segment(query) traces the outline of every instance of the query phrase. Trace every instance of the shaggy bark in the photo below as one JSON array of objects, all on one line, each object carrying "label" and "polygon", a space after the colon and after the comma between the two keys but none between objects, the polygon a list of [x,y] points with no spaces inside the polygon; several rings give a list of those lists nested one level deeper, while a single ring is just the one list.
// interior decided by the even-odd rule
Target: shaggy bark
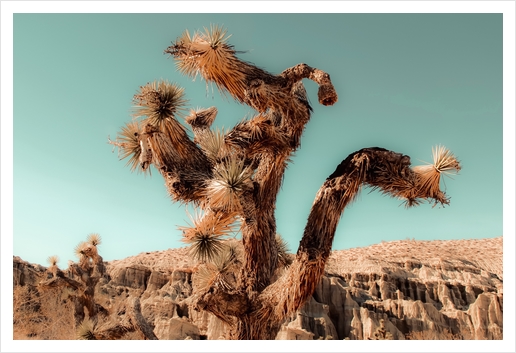
[{"label": "shaggy bark", "polygon": [[[427,190],[418,188],[416,181],[416,175],[410,168],[410,157],[380,148],[366,148],[349,155],[326,180],[318,192],[308,218],[307,224],[294,261],[284,275],[268,287],[249,305],[247,297],[239,297],[240,302],[234,306],[250,308],[247,312],[243,310],[230,312],[239,319],[235,329],[234,338],[241,339],[274,339],[284,319],[297,311],[313,293],[324,271],[326,262],[330,254],[334,236],[337,226],[344,209],[356,196],[364,185],[379,188],[384,192],[396,197],[407,199],[407,197],[415,198],[410,202],[428,198]],[[221,305],[224,301],[221,294],[205,306],[206,310]],[[440,197],[436,201],[446,205],[448,199]]]},{"label": "shaggy bark", "polygon": [[[366,148],[349,155],[326,180],[318,192],[308,218],[307,224],[294,261],[284,276],[266,289],[260,296],[258,300],[263,304],[255,318],[266,318],[267,324],[263,323],[264,331],[260,333],[261,337],[267,336],[271,339],[277,334],[277,330],[284,319],[299,309],[313,293],[323,273],[326,262],[330,254],[334,236],[338,223],[345,207],[354,200],[363,185],[368,185],[379,188],[394,197],[404,197],[410,190],[410,197],[427,198],[426,190],[414,191],[417,186],[415,173],[409,168],[410,157],[380,148]],[[445,203],[445,199],[436,200]],[[274,321],[276,325],[269,325]]]}]

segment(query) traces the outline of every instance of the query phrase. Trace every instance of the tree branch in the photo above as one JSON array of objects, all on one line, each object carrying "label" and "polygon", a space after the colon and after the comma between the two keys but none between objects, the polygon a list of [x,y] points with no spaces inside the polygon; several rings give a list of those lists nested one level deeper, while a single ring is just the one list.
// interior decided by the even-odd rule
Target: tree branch
[{"label": "tree branch", "polygon": [[330,254],[335,231],[344,209],[357,195],[361,187],[365,184],[377,188],[392,196],[405,199],[409,205],[414,205],[421,199],[434,199],[437,203],[447,204],[448,202],[443,193],[435,195],[430,193],[426,185],[421,183],[420,175],[409,167],[410,157],[381,148],[366,148],[349,155],[326,180],[318,191],[307,222],[294,262],[284,276],[270,286],[260,295],[260,299],[264,306],[262,310],[273,310],[276,320],[281,320],[300,308],[312,294],[320,279],[323,274],[325,264]]},{"label": "tree branch", "polygon": [[210,312],[226,323],[231,325],[234,323],[232,317],[243,317],[251,308],[249,298],[246,293],[240,292],[226,292],[219,289],[212,289],[201,295],[193,304],[194,309],[198,311],[204,310]]},{"label": "tree branch", "polygon": [[319,88],[318,95],[319,103],[326,106],[335,104],[337,102],[338,98],[337,94],[330,79],[330,75],[323,71],[309,66],[303,63],[302,63],[285,70],[279,75],[288,81],[290,86],[295,83],[305,78],[307,78],[319,84]]}]

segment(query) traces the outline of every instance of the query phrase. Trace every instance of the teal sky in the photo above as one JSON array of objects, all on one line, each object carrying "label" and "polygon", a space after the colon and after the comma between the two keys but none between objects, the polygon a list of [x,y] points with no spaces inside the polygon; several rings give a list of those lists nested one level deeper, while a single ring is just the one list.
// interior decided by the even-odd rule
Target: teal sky
[{"label": "teal sky", "polygon": [[497,237],[503,235],[503,218],[502,14],[14,14],[14,120],[13,254],[31,262],[46,264],[47,256],[58,255],[63,269],[74,257],[73,248],[91,232],[99,233],[103,239],[100,251],[105,260],[119,259],[147,251],[154,251],[183,246],[177,227],[189,222],[184,206],[172,202],[157,171],[150,177],[131,172],[107,143],[130,118],[131,98],[139,87],[153,80],[166,79],[184,87],[190,108],[216,106],[220,110],[214,126],[230,127],[253,112],[199,79],[193,81],[176,71],[174,61],[162,53],[186,28],[191,32],[215,24],[224,25],[232,35],[230,42],[238,50],[247,51],[239,56],[275,74],[300,62],[329,72],[340,98],[335,106],[325,107],[317,104],[317,85],[310,81],[305,82],[314,111],[298,151],[286,173],[276,210],[278,228],[293,252],[297,249],[314,196],[325,179],[347,155],[363,147],[379,146],[410,155],[414,166],[431,160],[431,147],[440,144],[448,146],[464,164],[460,175],[444,181],[452,203],[444,209],[426,204],[406,210],[401,201],[364,189],[357,201],[344,212],[335,237],[334,250],[366,246],[379,242],[411,238],[423,240]]}]

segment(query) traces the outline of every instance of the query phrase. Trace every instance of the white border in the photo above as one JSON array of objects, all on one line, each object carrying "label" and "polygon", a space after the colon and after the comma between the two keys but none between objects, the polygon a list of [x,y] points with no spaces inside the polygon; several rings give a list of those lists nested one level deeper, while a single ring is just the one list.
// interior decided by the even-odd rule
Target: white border
[{"label": "white border", "polygon": [[[1,138],[1,182],[2,186],[1,209],[1,249],[12,249],[13,161],[13,94],[12,56],[13,48],[13,13],[194,13],[200,10],[204,13],[327,13],[331,12],[360,13],[503,13],[504,19],[503,109],[504,121],[504,249],[505,254],[504,259],[504,277],[510,281],[514,281],[514,252],[508,254],[505,250],[514,251],[514,239],[515,151],[514,135],[515,127],[515,109],[514,105],[515,89],[515,3],[511,1],[315,1],[279,1],[271,2],[249,1],[102,1],[18,1],[1,1]],[[403,343],[392,341],[373,342],[369,341],[305,341],[301,343],[294,341],[262,341],[258,344],[248,344],[244,342],[210,341],[188,341],[188,346],[182,342],[122,341],[81,342],[80,347],[68,341],[12,341],[12,303],[11,256],[2,256],[2,278],[8,278],[2,284],[2,325],[1,351],[70,352],[72,347],[76,352],[97,351],[127,352],[150,351],[160,352],[173,351],[202,351],[225,352],[254,351],[276,351],[295,352],[368,350],[390,352],[412,352],[424,350],[443,350],[461,352],[483,352],[488,351],[515,352],[515,344],[512,338],[501,341],[445,341],[445,346],[439,347],[439,341],[410,341]],[[514,282],[507,282],[504,285],[504,325],[505,337],[510,337],[514,329],[514,312]]]}]

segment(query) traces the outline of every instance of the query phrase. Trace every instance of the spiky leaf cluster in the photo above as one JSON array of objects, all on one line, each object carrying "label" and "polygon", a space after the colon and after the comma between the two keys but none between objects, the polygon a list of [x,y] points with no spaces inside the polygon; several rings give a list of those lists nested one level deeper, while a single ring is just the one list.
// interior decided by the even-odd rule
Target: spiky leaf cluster
[{"label": "spiky leaf cluster", "polygon": [[[177,150],[182,151],[181,146],[171,146],[172,141],[182,141],[187,135],[184,127],[175,118],[184,114],[186,100],[184,96],[184,89],[165,80],[152,82],[140,87],[140,91],[133,96],[133,116],[143,120],[135,120],[125,125],[118,134],[116,141],[108,141],[118,147],[120,159],[130,158],[127,164],[131,166],[131,171],[136,170],[146,172],[151,170],[147,168],[152,162],[159,167],[166,163],[167,156]],[[152,142],[150,137],[154,137],[154,145]]]},{"label": "spiky leaf cluster", "polygon": [[79,259],[87,257],[87,254],[89,245],[88,243],[83,241],[84,242],[81,242],[75,246],[74,251],[75,254]]},{"label": "spiky leaf cluster", "polygon": [[242,254],[241,243],[238,241],[229,239],[224,242],[224,248],[222,252],[218,256],[214,258],[213,263],[216,267],[218,271],[223,272],[227,272],[231,270],[233,266],[241,261]]},{"label": "spiky leaf cluster", "polygon": [[235,220],[231,214],[218,213],[220,214],[208,213],[203,215],[199,213],[195,218],[191,217],[193,225],[190,227],[179,227],[183,232],[183,237],[182,241],[190,245],[189,253],[195,260],[203,262],[213,262],[216,257],[218,257],[224,248],[223,242],[225,237],[232,233],[234,230],[233,224]]},{"label": "spiky leaf cluster", "polygon": [[95,333],[95,324],[93,321],[86,319],[79,325],[76,332],[77,338],[79,340],[97,340]]},{"label": "spiky leaf cluster", "polygon": [[189,32],[185,31],[173,44],[164,51],[175,58],[178,70],[182,73],[194,78],[199,74],[207,81],[214,82],[221,91],[227,90],[232,96],[243,102],[247,87],[246,76],[253,71],[262,71],[257,68],[245,62],[240,60],[236,57],[237,51],[234,50],[233,46],[227,43],[229,36],[224,28],[220,26],[211,26],[210,29],[205,28],[203,32],[196,32],[191,36]]},{"label": "spiky leaf cluster", "polygon": [[231,45],[227,44],[227,39],[231,36],[226,36],[227,31],[222,26],[211,26],[210,29],[205,28],[203,32],[195,31],[192,36],[187,29],[176,41],[173,46],[169,47],[165,52],[171,54],[176,58],[178,70],[183,74],[193,77],[200,73],[207,79],[216,74],[209,72],[217,66],[222,68],[228,59],[234,56],[236,52]]},{"label": "spiky leaf cluster", "polygon": [[85,319],[78,327],[76,331],[76,336],[78,340],[113,340],[122,338],[127,332],[134,331],[134,325],[124,317],[121,321],[108,319],[99,322],[98,320]]},{"label": "spiky leaf cluster", "polygon": [[97,233],[92,233],[88,235],[87,239],[87,243],[91,244],[92,246],[96,247],[101,244],[101,240],[102,242],[101,236]]},{"label": "spiky leaf cluster", "polygon": [[201,293],[211,288],[217,276],[218,272],[213,264],[207,263],[200,266],[198,270],[195,274],[193,278],[193,288],[196,293]]},{"label": "spiky leaf cluster", "polygon": [[196,233],[192,236],[183,240],[190,244],[190,249],[189,254],[194,258],[202,262],[209,261],[215,257],[222,251],[223,247],[223,241],[220,235],[207,233]]},{"label": "spiky leaf cluster", "polygon": [[57,264],[59,261],[59,257],[56,255],[54,255],[47,258],[47,261],[49,264],[50,265],[47,271],[52,274],[53,277],[56,277],[59,270]]},{"label": "spiky leaf cluster", "polygon": [[161,128],[163,123],[168,119],[184,113],[184,107],[187,101],[184,96],[184,89],[175,84],[170,83],[165,80],[161,80],[152,82],[140,87],[140,91],[133,96],[134,110],[133,116],[138,117],[146,117],[149,124]]},{"label": "spiky leaf cluster", "polygon": [[54,256],[50,256],[47,258],[47,262],[51,265],[49,266],[57,266],[57,264],[59,261],[59,257],[56,255],[52,255]]},{"label": "spiky leaf cluster", "polygon": [[213,131],[209,131],[203,135],[203,137],[199,140],[199,144],[208,158],[215,163],[225,156],[226,156],[229,151],[229,149],[225,141],[225,135],[224,131],[217,128]]},{"label": "spiky leaf cluster", "polygon": [[101,236],[97,233],[92,233],[87,236],[87,241],[80,242],[74,249],[74,253],[79,259],[79,264],[81,267],[88,268],[90,267],[90,263],[95,259],[99,257],[97,248],[101,243]]},{"label": "spiky leaf cluster", "polygon": [[[337,169],[338,173],[345,171],[343,165],[348,169],[345,173],[350,173],[354,176],[345,178],[349,185],[353,184],[354,188],[347,187],[348,190],[354,189],[359,190],[364,181],[375,189],[379,189],[385,194],[404,200],[407,207],[416,206],[423,201],[434,202],[434,205],[439,204],[445,205],[449,204],[449,199],[440,188],[440,179],[441,173],[449,174],[460,171],[460,164],[454,156],[445,148],[438,148],[434,149],[435,164],[430,164],[422,166],[410,167],[410,157],[381,148],[366,148],[354,153],[341,163]],[[358,194],[353,192],[353,199]],[[353,171],[349,167],[353,165]],[[331,177],[335,176],[334,172]]]},{"label": "spiky leaf cluster", "polygon": [[452,152],[444,146],[439,145],[432,148],[433,164],[436,170],[440,173],[446,173],[457,174],[461,169],[460,163]]},{"label": "spiky leaf cluster", "polygon": [[449,175],[452,174],[457,174],[461,169],[460,163],[451,151],[445,147],[440,145],[432,148],[433,160],[433,164],[413,167],[413,169],[416,174],[416,180],[418,192],[430,198],[440,198],[442,194],[440,187],[441,174]]},{"label": "spiky leaf cluster", "polygon": [[121,128],[121,130],[118,134],[116,141],[109,140],[110,143],[119,148],[119,156],[120,160],[130,157],[126,165],[130,166],[131,171],[140,171],[139,167],[140,163],[141,148],[139,136],[141,132],[141,127],[139,121],[131,121]]},{"label": "spiky leaf cluster", "polygon": [[241,203],[239,199],[246,187],[250,186],[253,170],[245,166],[242,160],[234,156],[230,156],[227,160],[217,165],[214,169],[214,178],[210,180],[206,190],[206,195],[209,201],[211,209],[220,209],[228,211],[238,211],[241,207]]},{"label": "spiky leaf cluster", "polygon": [[236,280],[236,274],[238,266],[241,260],[241,250],[237,242],[228,240],[223,242],[221,251],[210,262],[202,264],[194,277],[193,282],[194,288],[196,292],[202,292],[212,287],[220,288],[225,291],[230,291],[235,288]]}]

